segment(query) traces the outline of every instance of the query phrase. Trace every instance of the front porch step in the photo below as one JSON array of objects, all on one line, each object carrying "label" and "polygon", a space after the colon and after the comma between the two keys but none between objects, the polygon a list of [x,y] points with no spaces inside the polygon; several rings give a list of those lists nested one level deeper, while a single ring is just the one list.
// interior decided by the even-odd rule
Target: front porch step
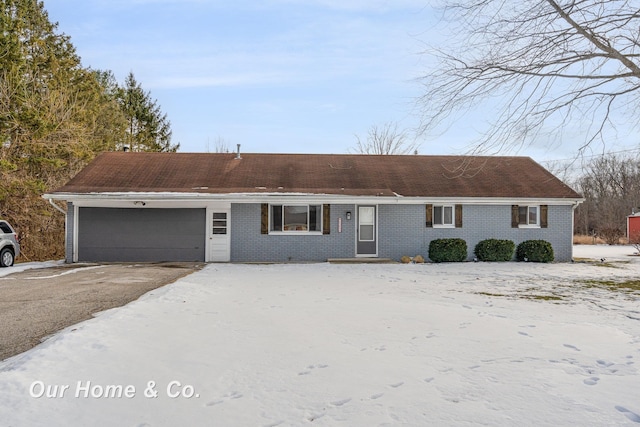
[{"label": "front porch step", "polygon": [[393,263],[397,262],[393,260],[388,258],[372,258],[364,257],[362,258],[331,258],[327,259],[327,262],[337,264],[355,264],[359,263],[378,264]]}]

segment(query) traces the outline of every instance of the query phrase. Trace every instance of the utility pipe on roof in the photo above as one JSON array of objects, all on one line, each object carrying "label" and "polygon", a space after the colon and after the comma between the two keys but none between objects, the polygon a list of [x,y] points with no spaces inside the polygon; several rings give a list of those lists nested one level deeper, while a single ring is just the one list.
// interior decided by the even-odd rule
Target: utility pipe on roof
[{"label": "utility pipe on roof", "polygon": [[66,216],[67,212],[57,205],[54,202],[52,198],[49,198],[48,200],[51,205],[57,210]]}]

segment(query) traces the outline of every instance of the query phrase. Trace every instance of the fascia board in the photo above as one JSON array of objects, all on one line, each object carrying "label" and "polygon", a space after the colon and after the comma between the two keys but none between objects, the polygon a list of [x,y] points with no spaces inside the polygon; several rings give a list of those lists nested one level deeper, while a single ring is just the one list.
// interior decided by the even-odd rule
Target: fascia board
[{"label": "fascia board", "polygon": [[582,202],[584,198],[531,198],[521,197],[515,198],[503,197],[404,197],[399,195],[395,196],[357,196],[303,193],[228,193],[222,194],[200,193],[152,192],[120,192],[118,193],[62,193],[44,194],[42,198],[49,199],[70,201],[75,203],[90,202],[103,202],[107,205],[109,201],[134,201],[138,200],[147,201],[181,202],[187,201],[196,202],[217,202],[222,201],[230,203],[274,203],[279,202],[300,203],[368,204],[418,204],[433,203],[479,205],[532,204],[563,205],[576,205]]}]

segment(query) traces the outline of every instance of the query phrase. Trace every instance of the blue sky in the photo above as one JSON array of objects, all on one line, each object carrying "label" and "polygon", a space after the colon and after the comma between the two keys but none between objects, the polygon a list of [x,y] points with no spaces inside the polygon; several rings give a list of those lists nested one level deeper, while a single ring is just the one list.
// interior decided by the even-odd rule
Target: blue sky
[{"label": "blue sky", "polygon": [[[59,23],[59,31],[69,35],[85,66],[112,71],[121,83],[131,70],[145,90],[150,91],[172,123],[173,142],[180,142],[182,152],[214,151],[216,139],[222,138],[232,150],[240,142],[243,152],[345,153],[356,144],[356,135],[364,137],[371,126],[397,121],[400,128],[413,129],[420,123],[413,102],[422,92],[416,80],[430,65],[426,56],[419,53],[425,49],[424,41],[432,43],[442,37],[440,30],[436,30],[437,19],[427,0],[234,0],[44,0],[50,19]],[[477,135],[485,114],[491,113],[485,109],[451,127],[445,134],[420,139],[420,154],[462,154]],[[572,151],[568,143],[561,147],[528,147],[517,153],[541,160],[571,157]]]},{"label": "blue sky", "polygon": [[414,97],[418,96],[419,86],[412,80],[418,75],[422,34],[429,25],[430,17],[423,1],[405,0],[384,1],[294,0],[241,1],[155,0],[56,0],[44,2],[51,20],[59,22],[59,31],[69,34],[85,66],[112,70],[121,83],[130,70],[160,104],[172,123],[173,141],[181,143],[181,151],[206,151],[208,141],[211,151],[217,138],[221,137],[233,148],[241,142],[243,151],[264,152],[343,153],[355,144],[355,134],[364,136],[371,125],[394,121],[407,128],[415,127],[417,119],[412,113]]}]

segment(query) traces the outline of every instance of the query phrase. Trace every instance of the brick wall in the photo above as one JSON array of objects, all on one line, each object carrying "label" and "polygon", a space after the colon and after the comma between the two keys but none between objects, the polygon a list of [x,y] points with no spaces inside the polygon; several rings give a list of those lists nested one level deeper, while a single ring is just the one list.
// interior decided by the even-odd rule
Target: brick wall
[{"label": "brick wall", "polygon": [[[572,259],[572,206],[548,206],[548,229],[511,228],[511,205],[496,206],[476,205],[463,205],[463,228],[426,228],[425,223],[425,204],[414,205],[378,205],[378,257],[399,260],[403,255],[414,256],[419,254],[428,259],[428,247],[431,240],[439,238],[460,237],[468,243],[468,259],[473,259],[473,250],[478,241],[489,238],[508,239],[517,244],[528,239],[541,239],[549,241],[553,247],[556,261],[567,262]],[[261,235],[260,230],[261,211],[260,204],[231,204],[231,262],[250,262],[325,261],[329,258],[350,258],[355,256],[355,239],[356,217],[355,205],[331,205],[331,235]],[[67,205],[66,248],[65,262],[73,262],[74,206],[70,201]],[[338,232],[338,218],[342,218],[342,232]],[[352,220],[346,220],[346,211],[352,212]]]},{"label": "brick wall", "polygon": [[[331,233],[327,235],[261,235],[261,204],[232,204],[231,211],[231,262],[252,262],[325,261],[329,258],[340,258],[355,257],[355,207],[351,205],[331,205]],[[338,218],[342,218],[342,232],[338,232]],[[346,220],[346,211],[352,211],[352,220]]]},{"label": "brick wall", "polygon": [[[404,255],[413,256],[420,254],[428,259],[428,247],[431,240],[439,238],[460,237],[468,243],[468,259],[473,259],[473,249],[478,242],[487,238],[510,239],[516,244],[528,239],[541,239],[549,241],[554,249],[556,261],[570,262],[572,255],[572,206],[548,206],[548,229],[511,228],[511,205],[494,206],[480,205],[463,205],[463,228],[427,228],[425,224],[425,205],[415,205],[378,205],[379,235],[378,256],[398,260]],[[331,235],[260,235],[260,204],[233,204],[231,214],[232,219],[231,238],[231,261],[240,262],[262,261],[271,262],[302,261],[324,261],[328,258],[355,257],[355,230],[356,222],[354,205],[331,205]],[[342,233],[338,233],[338,218],[342,218]],[[352,220],[346,220],[346,211],[352,212]]]},{"label": "brick wall", "polygon": [[549,240],[553,247],[556,261],[567,262],[572,259],[572,219],[573,211],[571,206],[548,206],[548,228],[511,228],[511,205],[492,206],[480,205],[463,205],[463,228],[427,228],[425,222],[425,205],[379,205],[379,233],[380,237],[379,256],[397,259],[404,255],[413,256],[420,254],[427,258],[429,241],[440,238],[463,238],[467,243],[469,260],[474,258],[473,251],[479,241],[490,238],[505,239],[512,240],[517,245],[523,241],[533,239]]}]

